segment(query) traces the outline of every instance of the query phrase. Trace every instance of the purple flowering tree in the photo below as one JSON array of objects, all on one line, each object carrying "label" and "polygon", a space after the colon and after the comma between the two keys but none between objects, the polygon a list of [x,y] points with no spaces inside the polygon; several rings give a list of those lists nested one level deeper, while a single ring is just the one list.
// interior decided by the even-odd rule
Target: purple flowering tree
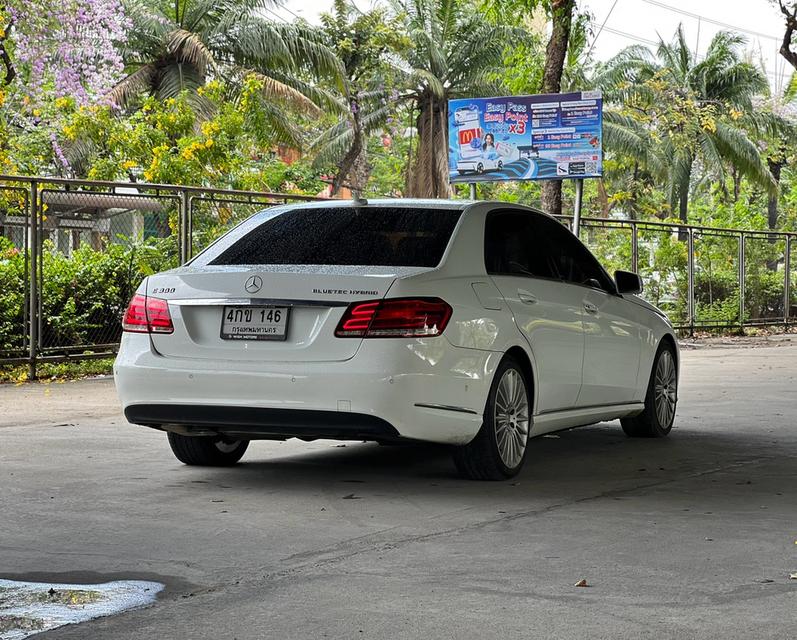
[{"label": "purple flowering tree", "polygon": [[38,103],[61,97],[73,98],[78,104],[90,104],[105,95],[123,75],[124,69],[120,49],[126,38],[126,32],[129,26],[121,0],[12,0],[6,3],[7,36],[13,49],[7,64],[11,64],[18,79],[22,77],[24,90],[31,102]]}]

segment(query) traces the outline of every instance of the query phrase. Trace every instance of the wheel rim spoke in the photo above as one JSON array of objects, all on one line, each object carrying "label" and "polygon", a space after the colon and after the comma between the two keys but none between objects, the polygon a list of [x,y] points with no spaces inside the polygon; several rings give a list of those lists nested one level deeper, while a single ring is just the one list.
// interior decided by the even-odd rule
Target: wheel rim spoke
[{"label": "wheel rim spoke", "polygon": [[656,415],[660,425],[664,428],[668,428],[674,417],[677,398],[676,390],[677,386],[676,372],[672,356],[669,351],[663,351],[657,361],[654,381],[654,402]]},{"label": "wheel rim spoke", "polygon": [[507,369],[500,379],[497,390],[495,404],[494,425],[497,445],[499,454],[504,464],[510,468],[516,467],[521,461],[527,445],[530,423],[528,398],[523,380],[519,372],[514,369]]}]

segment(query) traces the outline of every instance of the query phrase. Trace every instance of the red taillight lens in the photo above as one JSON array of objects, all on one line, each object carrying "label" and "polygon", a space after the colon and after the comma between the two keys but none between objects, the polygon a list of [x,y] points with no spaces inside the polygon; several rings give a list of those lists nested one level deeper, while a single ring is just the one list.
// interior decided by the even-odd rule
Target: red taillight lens
[{"label": "red taillight lens", "polygon": [[124,331],[133,332],[148,332],[148,325],[146,315],[146,307],[147,299],[145,295],[135,294],[132,298],[125,313],[122,324]]},{"label": "red taillight lens", "polygon": [[170,315],[167,301],[157,298],[147,297],[146,312],[150,331],[154,333],[172,333],[174,329]]},{"label": "red taillight lens", "polygon": [[347,308],[335,331],[336,337],[359,337],[363,338],[398,337],[432,337],[442,334],[451,316],[452,309],[446,302],[438,298],[398,298],[354,303]]},{"label": "red taillight lens", "polygon": [[131,300],[125,313],[122,324],[124,331],[133,332],[172,333],[174,329],[169,310],[167,301],[139,294],[135,294]]}]

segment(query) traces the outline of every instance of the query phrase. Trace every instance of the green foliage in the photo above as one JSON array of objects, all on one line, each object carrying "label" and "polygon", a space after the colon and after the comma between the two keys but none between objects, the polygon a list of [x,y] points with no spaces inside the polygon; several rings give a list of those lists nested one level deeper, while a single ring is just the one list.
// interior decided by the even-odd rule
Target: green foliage
[{"label": "green foliage", "polygon": [[27,292],[25,276],[26,266],[24,256],[5,238],[0,235],[0,351],[22,348],[22,336],[24,332],[23,318],[25,299]]},{"label": "green foliage", "polygon": [[261,93],[263,80],[252,74],[243,81],[243,86],[235,101],[226,100],[227,86],[220,82],[212,82],[198,90],[199,94],[213,106],[213,117],[197,123],[188,91],[162,101],[149,96],[131,116],[121,117],[110,105],[75,108],[66,107],[66,122],[62,128],[63,143],[74,167],[89,179],[102,180],[122,180],[131,176],[141,176],[146,182],[176,184],[221,186],[231,188],[267,190],[275,186],[268,174],[273,171],[271,153],[268,149],[273,140],[264,125],[268,107]]},{"label": "green foliage", "polygon": [[[95,250],[86,244],[75,251],[71,257],[55,251],[49,243],[45,243],[43,255],[41,296],[42,304],[42,327],[41,342],[43,349],[71,346],[90,345],[117,342],[121,334],[120,319],[134,290],[146,275],[176,266],[176,256],[171,253],[164,239],[153,239],[142,245],[110,244],[102,250]],[[25,255],[11,247],[6,239],[0,237],[0,350],[20,349],[23,331],[24,309],[27,292],[24,285]]]},{"label": "green foliage", "polygon": [[768,83],[762,71],[742,58],[741,48],[745,41],[742,36],[723,31],[714,35],[704,59],[698,60],[685,39],[683,29],[679,27],[672,42],[660,41],[655,54],[642,46],[630,47],[599,67],[593,81],[602,88],[611,107],[606,116],[605,143],[612,154],[631,157],[648,172],[649,177],[666,187],[671,210],[686,221],[690,191],[702,183],[694,174],[698,162],[703,176],[725,181],[731,172],[747,177],[751,182],[772,193],[776,193],[777,185],[754,140],[764,132],[791,130],[787,122],[771,114],[765,117],[754,106],[754,97],[767,91]]},{"label": "green foliage", "polygon": [[[108,358],[75,359],[57,362],[40,362],[37,367],[37,376],[39,380],[46,384],[52,381],[60,382],[88,377],[104,375],[111,375],[113,370],[113,358]],[[28,368],[26,364],[22,366],[0,366],[0,383],[15,383],[19,384],[28,380]]]}]

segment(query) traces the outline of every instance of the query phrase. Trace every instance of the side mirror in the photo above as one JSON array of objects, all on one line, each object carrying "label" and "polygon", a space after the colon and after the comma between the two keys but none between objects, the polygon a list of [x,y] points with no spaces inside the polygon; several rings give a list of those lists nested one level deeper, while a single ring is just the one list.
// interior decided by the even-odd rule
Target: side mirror
[{"label": "side mirror", "polygon": [[639,275],[632,272],[619,270],[615,272],[615,280],[617,287],[618,294],[640,294],[643,290],[643,284]]}]

